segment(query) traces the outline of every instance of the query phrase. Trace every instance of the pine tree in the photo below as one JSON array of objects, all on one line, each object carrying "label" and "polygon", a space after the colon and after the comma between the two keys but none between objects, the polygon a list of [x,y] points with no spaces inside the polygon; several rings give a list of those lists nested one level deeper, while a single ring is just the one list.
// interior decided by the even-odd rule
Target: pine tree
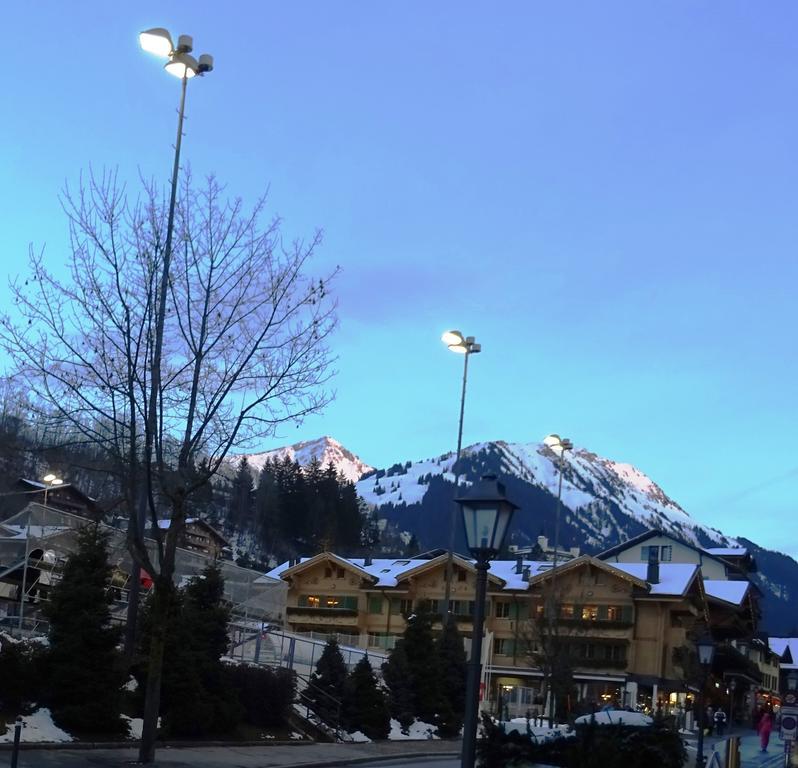
[{"label": "pine tree", "polygon": [[[242,713],[234,691],[229,686],[225,667],[220,660],[227,650],[227,625],[229,621],[229,610],[223,603],[224,584],[219,567],[213,565],[191,580],[183,590],[176,591],[168,624],[161,703],[164,730],[172,736],[187,737],[199,737],[208,734],[226,734],[233,730]],[[146,606],[142,619],[141,655],[147,659],[152,620],[150,606]],[[137,676],[144,677],[146,670],[140,667]]]},{"label": "pine tree", "polygon": [[240,529],[253,524],[254,502],[254,482],[246,456],[240,459],[235,476],[233,480],[229,507],[228,520],[233,528]]},{"label": "pine tree", "polygon": [[120,717],[121,705],[121,687],[125,678],[121,655],[117,649],[120,631],[110,626],[109,594],[108,590],[111,572],[107,556],[107,535],[96,525],[89,525],[78,531],[78,548],[66,563],[62,580],[52,589],[50,602],[45,605],[44,611],[50,623],[49,635],[48,674],[50,690],[50,702],[55,721],[63,728],[79,733],[124,733],[125,727]]},{"label": "pine tree", "polygon": [[389,691],[389,709],[391,714],[399,723],[403,732],[407,734],[415,719],[415,698],[411,680],[411,670],[406,651],[404,641],[401,637],[389,653],[387,661],[382,666],[384,679]]},{"label": "pine tree", "polygon": [[428,614],[416,613],[408,617],[402,641],[410,669],[410,679],[414,694],[414,713],[420,720],[432,724],[436,723],[441,699],[439,668],[439,661],[431,627],[431,618]]},{"label": "pine tree", "polygon": [[367,655],[364,655],[348,676],[345,683],[342,706],[342,715],[345,727],[350,731],[359,730],[371,739],[386,739],[390,731],[390,715],[385,695],[379,687]]},{"label": "pine tree", "polygon": [[462,636],[457,627],[456,621],[452,619],[444,623],[443,631],[436,640],[436,646],[439,662],[441,701],[439,712],[438,733],[444,738],[458,736],[462,727],[465,709],[466,685],[466,665],[467,661]]},{"label": "pine tree", "polygon": [[311,684],[306,692],[313,709],[322,720],[329,723],[336,723],[339,716],[339,704],[343,701],[345,683],[347,678],[347,671],[345,663],[336,639],[332,636],[328,641],[310,678]]}]

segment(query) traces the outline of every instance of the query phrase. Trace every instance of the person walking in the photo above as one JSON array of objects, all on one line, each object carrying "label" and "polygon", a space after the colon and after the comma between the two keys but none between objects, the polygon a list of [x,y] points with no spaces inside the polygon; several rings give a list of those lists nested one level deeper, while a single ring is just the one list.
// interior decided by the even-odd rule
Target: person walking
[{"label": "person walking", "polygon": [[712,706],[707,706],[705,712],[705,727],[706,735],[712,735],[714,727],[714,711]]},{"label": "person walking", "polygon": [[722,708],[718,708],[714,714],[714,718],[715,730],[718,736],[723,736],[724,731],[727,718],[725,713]]},{"label": "person walking", "polygon": [[760,742],[761,752],[767,752],[767,749],[773,725],[772,715],[769,711],[765,710],[760,717],[757,728],[760,738]]}]

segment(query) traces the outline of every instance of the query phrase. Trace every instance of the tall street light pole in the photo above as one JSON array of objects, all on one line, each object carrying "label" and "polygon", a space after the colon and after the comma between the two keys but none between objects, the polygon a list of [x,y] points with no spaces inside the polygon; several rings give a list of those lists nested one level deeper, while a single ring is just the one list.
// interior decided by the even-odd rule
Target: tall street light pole
[{"label": "tall street light pole", "polygon": [[569,438],[562,438],[556,434],[550,434],[544,440],[544,444],[550,448],[559,458],[558,463],[558,490],[555,520],[554,555],[552,570],[556,570],[558,562],[559,544],[559,528],[561,509],[562,486],[563,480],[565,456],[566,451],[573,450],[573,444]]},{"label": "tall street light pole", "polygon": [[519,507],[507,498],[503,484],[497,481],[496,475],[486,475],[455,500],[461,508],[467,545],[471,554],[475,558],[477,575],[470,658],[468,662],[461,768],[474,768],[479,716],[479,699],[482,647],[489,562],[496,557],[501,549],[514,512]]},{"label": "tall street light pole", "polygon": [[[18,621],[18,630],[21,635],[23,628],[25,600],[27,588],[27,581],[28,563],[30,555],[31,527],[32,509],[28,513],[25,547],[25,551],[20,598],[20,605]],[[50,472],[42,479],[44,484],[44,499],[43,506],[47,507],[47,499],[48,493],[51,488],[63,484],[63,480]]]},{"label": "tall street light pole", "polygon": [[[462,447],[462,438],[469,356],[481,352],[481,345],[476,342],[473,336],[464,337],[460,330],[449,330],[442,335],[442,340],[450,350],[464,356],[464,362],[459,420],[456,457],[454,465],[455,473],[455,495],[457,494],[459,485],[459,463]],[[448,550],[445,573],[445,585],[444,606],[446,614],[446,620],[453,616],[451,594],[451,587],[453,575],[453,552],[455,544],[456,519],[457,507],[453,503],[451,510]]]},{"label": "tall street light pole", "polygon": [[[163,69],[181,80],[181,91],[178,113],[178,121],[171,181],[170,199],[161,279],[155,321],[155,335],[151,365],[150,390],[146,413],[144,471],[149,473],[157,421],[157,406],[160,394],[161,380],[161,364],[166,306],[172,253],[172,246],[186,95],[188,80],[198,75],[202,76],[213,70],[213,56],[203,53],[197,61],[191,54],[194,39],[188,35],[180,35],[176,47],[169,32],[163,28],[153,28],[139,34],[139,40],[142,50],[167,60]],[[140,566],[135,562],[132,569],[125,637],[125,651],[128,658],[132,658],[140,590]],[[139,483],[138,498],[133,522],[137,539],[141,541],[144,535],[148,496],[145,483]]]}]

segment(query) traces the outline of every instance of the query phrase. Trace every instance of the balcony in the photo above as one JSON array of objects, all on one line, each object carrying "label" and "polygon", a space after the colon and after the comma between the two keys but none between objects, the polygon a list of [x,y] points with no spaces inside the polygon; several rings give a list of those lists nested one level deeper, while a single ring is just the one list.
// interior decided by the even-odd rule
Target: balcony
[{"label": "balcony", "polygon": [[356,620],[358,616],[358,609],[334,607],[329,608],[323,607],[297,606],[288,606],[286,609],[286,616],[293,616],[334,617],[345,617],[352,618]]}]

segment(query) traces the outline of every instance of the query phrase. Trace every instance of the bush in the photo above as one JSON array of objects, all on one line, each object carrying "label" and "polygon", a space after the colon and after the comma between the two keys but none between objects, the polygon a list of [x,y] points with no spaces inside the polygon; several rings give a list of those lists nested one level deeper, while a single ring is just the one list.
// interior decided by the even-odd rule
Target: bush
[{"label": "bush", "polygon": [[35,702],[41,701],[44,695],[42,684],[47,677],[44,671],[47,651],[39,643],[20,641],[0,633],[0,706],[6,713],[27,714],[31,711]]},{"label": "bush", "polygon": [[252,725],[262,727],[280,727],[285,725],[295,696],[296,678],[292,670],[284,669],[276,669],[240,664],[227,666],[227,673],[231,687],[237,695],[243,709],[246,722]]},{"label": "bush", "polygon": [[612,726],[590,724],[577,727],[575,736],[537,743],[516,732],[506,734],[485,715],[482,723],[487,736],[477,743],[478,764],[484,768],[499,768],[537,763],[542,763],[563,768],[662,768],[683,768],[687,755],[679,734],[656,724],[650,727]]}]

